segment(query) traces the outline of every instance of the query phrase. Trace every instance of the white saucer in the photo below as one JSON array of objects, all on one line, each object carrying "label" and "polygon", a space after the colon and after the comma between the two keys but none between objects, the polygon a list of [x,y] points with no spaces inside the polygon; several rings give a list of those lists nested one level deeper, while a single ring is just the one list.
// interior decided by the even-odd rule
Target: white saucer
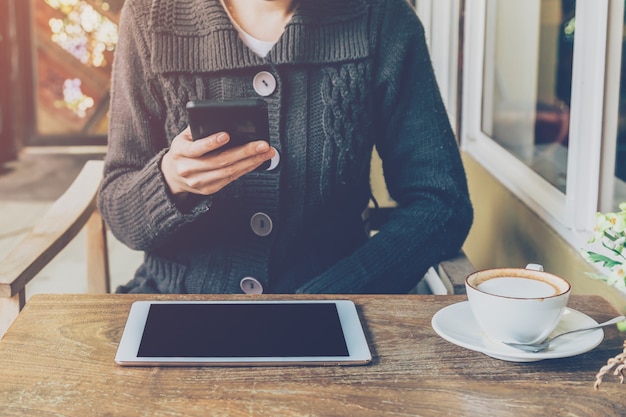
[{"label": "white saucer", "polygon": [[[437,312],[432,319],[432,326],[436,333],[444,339],[461,347],[480,352],[497,359],[515,362],[531,362],[549,359],[569,357],[584,353],[598,346],[604,338],[604,333],[601,329],[564,336],[555,340],[548,349],[542,352],[534,353],[524,352],[488,338],[479,328],[472,313],[468,302],[464,301],[446,307]],[[556,334],[584,327],[598,325],[596,321],[584,314],[570,308],[566,308],[558,325],[552,334]]]}]

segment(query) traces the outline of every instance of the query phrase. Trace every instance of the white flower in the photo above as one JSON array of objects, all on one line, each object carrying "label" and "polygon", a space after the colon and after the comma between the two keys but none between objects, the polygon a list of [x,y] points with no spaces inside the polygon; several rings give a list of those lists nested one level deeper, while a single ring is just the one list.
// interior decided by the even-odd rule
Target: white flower
[{"label": "white flower", "polygon": [[600,275],[592,274],[592,276],[605,280],[608,284],[621,289],[626,289],[626,251],[625,247],[626,241],[626,201],[619,204],[620,213],[596,213],[595,220],[595,225],[593,234],[588,243],[594,243],[600,246],[599,252],[595,251],[583,251],[585,257],[588,262],[601,264],[607,271],[606,275]]}]

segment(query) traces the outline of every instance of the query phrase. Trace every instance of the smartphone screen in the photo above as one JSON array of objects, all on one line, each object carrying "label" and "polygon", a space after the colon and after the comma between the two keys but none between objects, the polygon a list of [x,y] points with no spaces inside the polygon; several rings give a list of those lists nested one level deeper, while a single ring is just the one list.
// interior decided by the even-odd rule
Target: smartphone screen
[{"label": "smartphone screen", "polygon": [[265,101],[260,99],[243,99],[225,101],[209,100],[191,101],[186,105],[192,136],[195,140],[223,131],[228,132],[231,137],[230,142],[225,146],[230,147],[243,145],[251,141],[260,140],[269,141],[269,134],[267,105]]},{"label": "smartphone screen", "polygon": [[[188,114],[190,127],[193,139],[197,140],[219,132],[227,132],[230,136],[230,141],[218,149],[221,150],[244,145],[252,141],[262,140],[269,141],[269,128],[267,104],[263,99],[240,99],[223,101],[213,100],[201,100],[188,102],[186,106]],[[270,168],[272,161],[266,161],[256,170],[266,170]]]}]

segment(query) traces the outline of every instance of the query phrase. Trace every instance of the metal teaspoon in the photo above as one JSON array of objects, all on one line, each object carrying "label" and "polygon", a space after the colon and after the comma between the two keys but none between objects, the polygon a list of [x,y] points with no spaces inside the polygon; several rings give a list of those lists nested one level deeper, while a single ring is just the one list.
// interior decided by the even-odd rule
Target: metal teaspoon
[{"label": "metal teaspoon", "polygon": [[620,316],[599,324],[595,326],[571,330],[546,339],[542,342],[531,344],[518,343],[508,342],[502,342],[507,345],[527,352],[536,353],[546,350],[555,339],[562,336],[573,333],[598,329],[607,326],[626,320],[626,316]]}]

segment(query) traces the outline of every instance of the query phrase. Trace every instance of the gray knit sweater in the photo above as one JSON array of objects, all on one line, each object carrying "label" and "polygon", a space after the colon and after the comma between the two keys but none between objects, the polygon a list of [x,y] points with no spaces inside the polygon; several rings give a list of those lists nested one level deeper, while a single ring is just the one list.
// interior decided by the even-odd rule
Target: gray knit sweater
[{"label": "gray knit sweater", "polygon": [[[472,223],[472,210],[459,152],[434,77],[421,25],[406,0],[302,0],[280,40],[264,59],[257,56],[243,44],[218,0],[126,0],[122,14],[112,82],[109,147],[98,205],[113,234],[129,247],[146,252],[145,260],[129,284],[117,290],[123,292],[206,293],[239,293],[243,277],[254,277],[266,292],[343,293],[402,293],[414,286],[429,266],[459,251]],[[195,196],[192,206],[178,207],[170,196],[158,165],[170,142],[188,123],[184,104],[191,99],[259,98],[252,81],[259,71],[268,71],[276,81],[275,91],[263,99],[269,104],[270,142],[281,154],[281,164],[273,171],[249,173],[213,196]],[[388,223],[371,240],[365,233],[361,215],[370,198],[370,159],[374,145],[381,156],[388,190],[398,205]],[[254,213],[265,213],[273,225],[268,235],[258,235],[250,225]]]}]

